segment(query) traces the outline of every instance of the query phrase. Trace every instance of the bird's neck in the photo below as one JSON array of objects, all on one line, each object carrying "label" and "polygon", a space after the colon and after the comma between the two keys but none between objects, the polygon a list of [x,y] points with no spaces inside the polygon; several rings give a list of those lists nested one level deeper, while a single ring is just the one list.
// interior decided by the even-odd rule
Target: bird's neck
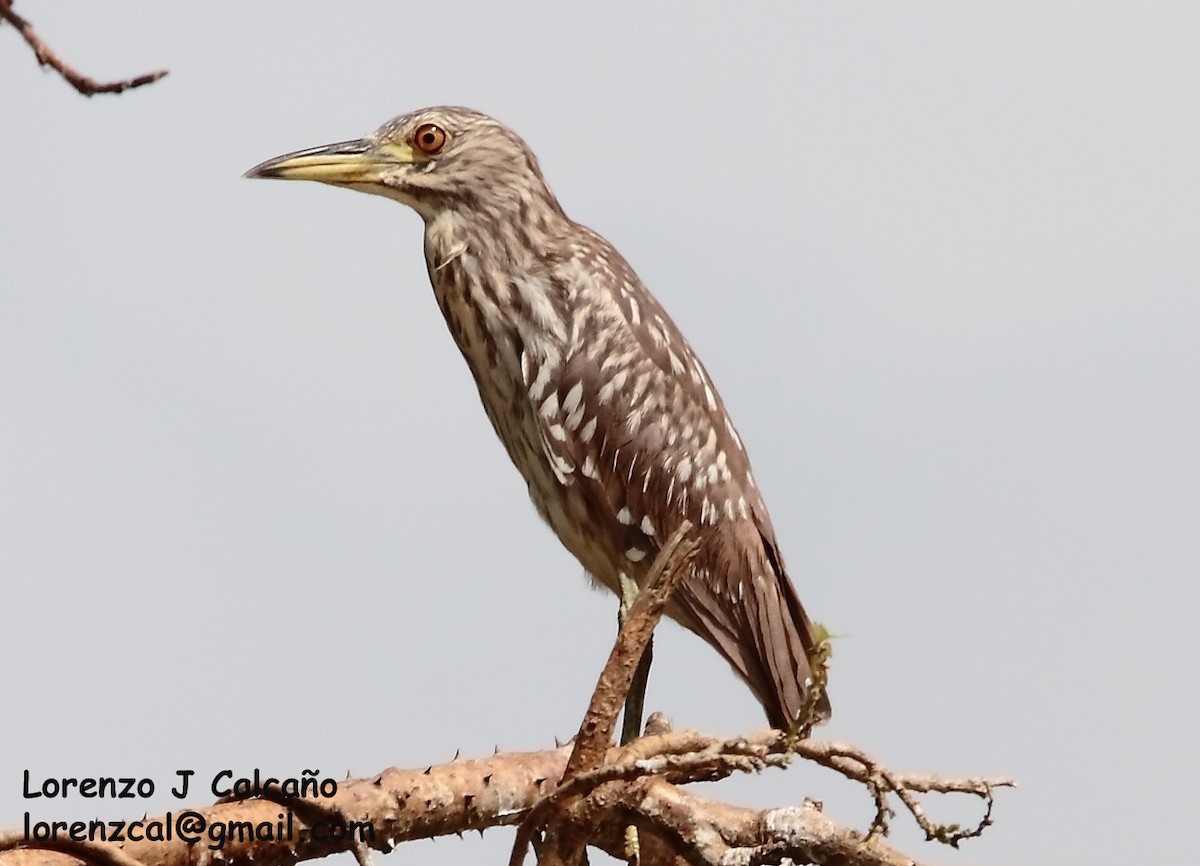
[{"label": "bird's neck", "polygon": [[515,273],[528,274],[542,270],[546,262],[552,260],[570,226],[570,222],[561,210],[545,208],[515,209],[511,212],[473,213],[448,209],[425,219],[425,253],[430,272],[447,267],[466,256],[491,269],[510,270]]},{"label": "bird's neck", "polygon": [[453,214],[440,215],[426,221],[425,254],[434,295],[452,333],[476,377],[497,375],[518,377],[502,387],[494,382],[480,393],[514,393],[521,375],[520,352],[533,351],[542,355],[562,350],[558,345],[567,339],[568,299],[562,272],[569,246],[565,238],[571,226],[559,212],[563,224],[545,223],[478,221]]}]

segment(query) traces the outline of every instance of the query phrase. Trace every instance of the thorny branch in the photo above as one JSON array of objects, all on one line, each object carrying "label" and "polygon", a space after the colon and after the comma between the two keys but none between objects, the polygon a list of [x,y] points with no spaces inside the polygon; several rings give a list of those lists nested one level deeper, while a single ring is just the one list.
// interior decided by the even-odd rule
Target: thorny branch
[{"label": "thorny branch", "polygon": [[12,0],[0,0],[0,21],[6,21],[14,27],[33,51],[40,66],[48,66],[56,71],[81,94],[90,97],[98,93],[118,93],[155,82],[168,74],[168,70],[159,70],[138,76],[111,82],[100,82],[81,73],[55,53],[37,33],[29,21],[17,14],[12,7]]},{"label": "thorny branch", "polygon": [[[575,741],[542,752],[508,753],[411,770],[389,769],[371,778],[343,781],[332,798],[226,799],[206,809],[185,813],[201,816],[206,824],[276,825],[282,807],[296,819],[296,833],[284,838],[273,834],[230,837],[218,853],[203,839],[163,841],[28,839],[20,832],[0,833],[0,866],[71,866],[64,856],[89,866],[194,866],[219,860],[235,866],[285,866],[343,851],[352,852],[362,866],[369,866],[368,847],[387,853],[404,841],[519,824],[510,863],[519,866],[539,830],[546,829],[537,854],[542,866],[578,864],[588,844],[623,860],[628,856],[627,827],[637,827],[640,866],[765,866],[783,861],[849,866],[918,866],[917,862],[882,842],[895,814],[888,801],[893,793],[929,839],[953,846],[982,833],[991,823],[995,789],[1015,784],[1007,778],[949,780],[894,772],[856,747],[797,738],[797,732],[770,731],[727,740],[692,731],[674,732],[659,715],[651,716],[645,736],[623,747],[611,746],[615,720],[641,654],[694,549],[685,524],[664,546],[603,670]],[[733,806],[702,797],[678,786],[786,765],[797,758],[814,762],[866,787],[875,805],[875,817],[863,834],[825,818],[819,804],[807,801],[800,807],[758,810]],[[972,828],[936,824],[926,816],[918,794],[965,794],[982,799],[983,816]],[[370,825],[368,839],[348,832],[337,838],[309,832],[316,822]]]},{"label": "thorny branch", "polygon": [[[562,793],[555,783],[566,769],[572,744],[541,752],[509,753],[409,770],[389,769],[373,777],[343,781],[334,798],[310,802],[311,812],[289,800],[297,821],[297,839],[229,840],[220,858],[226,863],[283,866],[355,848],[349,838],[337,842],[305,835],[311,821],[322,815],[369,822],[375,830],[369,847],[386,853],[402,842],[520,823],[535,810],[555,810],[570,802],[568,820],[595,827],[586,842],[622,858],[625,827],[632,822],[640,829],[643,864],[674,863],[676,858],[690,863],[769,864],[788,856],[800,862],[885,866],[916,863],[876,838],[884,833],[860,833],[827,819],[816,805],[760,810],[732,806],[706,798],[678,786],[786,764],[789,759],[783,731],[725,740],[687,731],[650,735],[623,748],[609,748],[600,767],[574,777]],[[0,866],[69,866],[63,854],[95,866],[192,866],[207,852],[206,839],[192,846],[177,838],[170,842],[31,843],[17,832],[0,835]],[[911,797],[924,792],[970,794],[989,801],[994,789],[1013,784],[1007,779],[947,780],[888,771],[861,751],[840,745],[803,741],[792,752],[858,781],[873,772],[886,777],[888,789]],[[275,801],[252,799],[217,804],[199,811],[210,825],[219,822],[277,823],[280,806]]]}]

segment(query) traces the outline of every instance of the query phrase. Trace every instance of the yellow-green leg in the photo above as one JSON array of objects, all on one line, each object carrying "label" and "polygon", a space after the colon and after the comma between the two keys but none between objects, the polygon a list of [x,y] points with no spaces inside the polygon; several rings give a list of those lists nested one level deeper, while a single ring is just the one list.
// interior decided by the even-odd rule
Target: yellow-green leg
[{"label": "yellow-green leg", "polygon": [[[651,635],[638,665],[624,705],[620,745],[624,746],[637,739],[641,734],[645,695],[652,658],[653,636]],[[619,628],[623,625],[640,591],[636,581],[622,573],[619,578],[621,591],[618,619]],[[625,860],[630,863],[640,862],[640,842],[637,829],[633,824],[625,827]]]},{"label": "yellow-green leg", "polygon": [[[622,721],[621,745],[625,745],[638,738],[641,734],[645,695],[652,658],[653,637],[651,637],[641,658],[626,698]],[[619,627],[622,626],[640,591],[637,581],[621,573],[620,578],[621,595],[618,616]]]}]

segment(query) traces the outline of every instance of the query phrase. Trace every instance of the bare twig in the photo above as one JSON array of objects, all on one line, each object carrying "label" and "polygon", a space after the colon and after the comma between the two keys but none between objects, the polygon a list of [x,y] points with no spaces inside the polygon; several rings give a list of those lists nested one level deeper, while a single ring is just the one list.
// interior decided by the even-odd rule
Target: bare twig
[{"label": "bare twig", "polygon": [[[757,771],[768,766],[784,767],[793,755],[812,761],[866,787],[875,801],[876,816],[868,830],[868,838],[887,835],[889,818],[895,816],[886,799],[894,793],[929,839],[956,847],[962,840],[979,836],[991,823],[995,789],[1016,786],[1014,780],[1005,777],[949,780],[929,775],[900,774],[887,768],[860,749],[841,744],[802,740],[798,742],[785,733],[770,731],[743,738],[718,740],[699,733],[687,731],[644,738],[617,752],[609,765],[579,778],[577,787],[592,787],[611,779],[656,776],[674,784],[719,780],[736,772]],[[983,817],[972,827],[935,824],[926,816],[916,795],[926,793],[963,794],[980,798],[985,806]]]},{"label": "bare twig", "polygon": [[118,93],[155,82],[168,74],[168,70],[162,69],[135,77],[109,82],[100,82],[79,72],[54,52],[36,32],[30,23],[12,9],[12,0],[0,0],[0,20],[9,22],[18,31],[34,53],[39,65],[54,69],[81,94],[88,97],[100,93]]},{"label": "bare twig", "polygon": [[[1009,777],[948,780],[928,775],[901,774],[887,768],[861,750],[846,745],[808,740],[796,742],[781,732],[770,731],[748,737],[720,740],[695,732],[684,732],[644,738],[615,753],[607,765],[575,778],[569,787],[573,793],[585,794],[605,782],[621,779],[629,781],[651,775],[676,785],[700,781],[717,781],[738,772],[758,771],[768,766],[781,767],[787,765],[793,755],[809,760],[866,786],[876,804],[876,815],[867,833],[867,839],[888,834],[888,819],[895,814],[886,801],[889,794],[895,794],[930,840],[957,847],[962,840],[979,836],[991,823],[995,789],[1016,786]],[[980,798],[985,806],[984,815],[971,827],[935,824],[926,816],[916,795],[926,793],[963,794]],[[557,790],[548,799],[561,800]]]},{"label": "bare twig", "polygon": [[[918,776],[895,773],[859,749],[840,744],[815,742],[808,740],[793,745],[795,753],[865,785],[876,802],[876,815],[868,832],[868,838],[887,835],[889,818],[895,815],[886,802],[887,793],[895,793],[929,840],[935,840],[956,848],[962,840],[979,836],[991,823],[995,788],[1015,787],[1015,782],[1008,778],[946,780],[933,776]],[[936,825],[928,819],[915,795],[920,793],[965,794],[979,797],[985,805],[984,814],[974,827],[964,828],[955,825]]]}]

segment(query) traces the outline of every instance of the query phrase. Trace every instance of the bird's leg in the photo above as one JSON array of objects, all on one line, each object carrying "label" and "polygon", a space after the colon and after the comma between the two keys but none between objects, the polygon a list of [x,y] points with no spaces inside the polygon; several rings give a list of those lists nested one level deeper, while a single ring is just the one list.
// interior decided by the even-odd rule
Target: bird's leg
[{"label": "bird's leg", "polygon": [[[639,738],[641,733],[645,694],[652,659],[653,637],[651,633],[636,670],[625,700],[620,745],[624,746]],[[620,590],[620,602],[618,612],[618,628],[622,628],[641,590],[636,580],[622,572],[619,576]],[[624,852],[627,863],[640,862],[640,841],[636,826],[628,825],[625,829]]]},{"label": "bird's leg", "polygon": [[[640,660],[626,698],[622,722],[621,745],[626,745],[640,736],[644,706],[644,701],[652,659],[653,635],[651,637]],[[632,578],[622,572],[619,577],[620,587],[620,604],[618,612],[619,629],[623,625],[640,591],[639,584]]]}]

